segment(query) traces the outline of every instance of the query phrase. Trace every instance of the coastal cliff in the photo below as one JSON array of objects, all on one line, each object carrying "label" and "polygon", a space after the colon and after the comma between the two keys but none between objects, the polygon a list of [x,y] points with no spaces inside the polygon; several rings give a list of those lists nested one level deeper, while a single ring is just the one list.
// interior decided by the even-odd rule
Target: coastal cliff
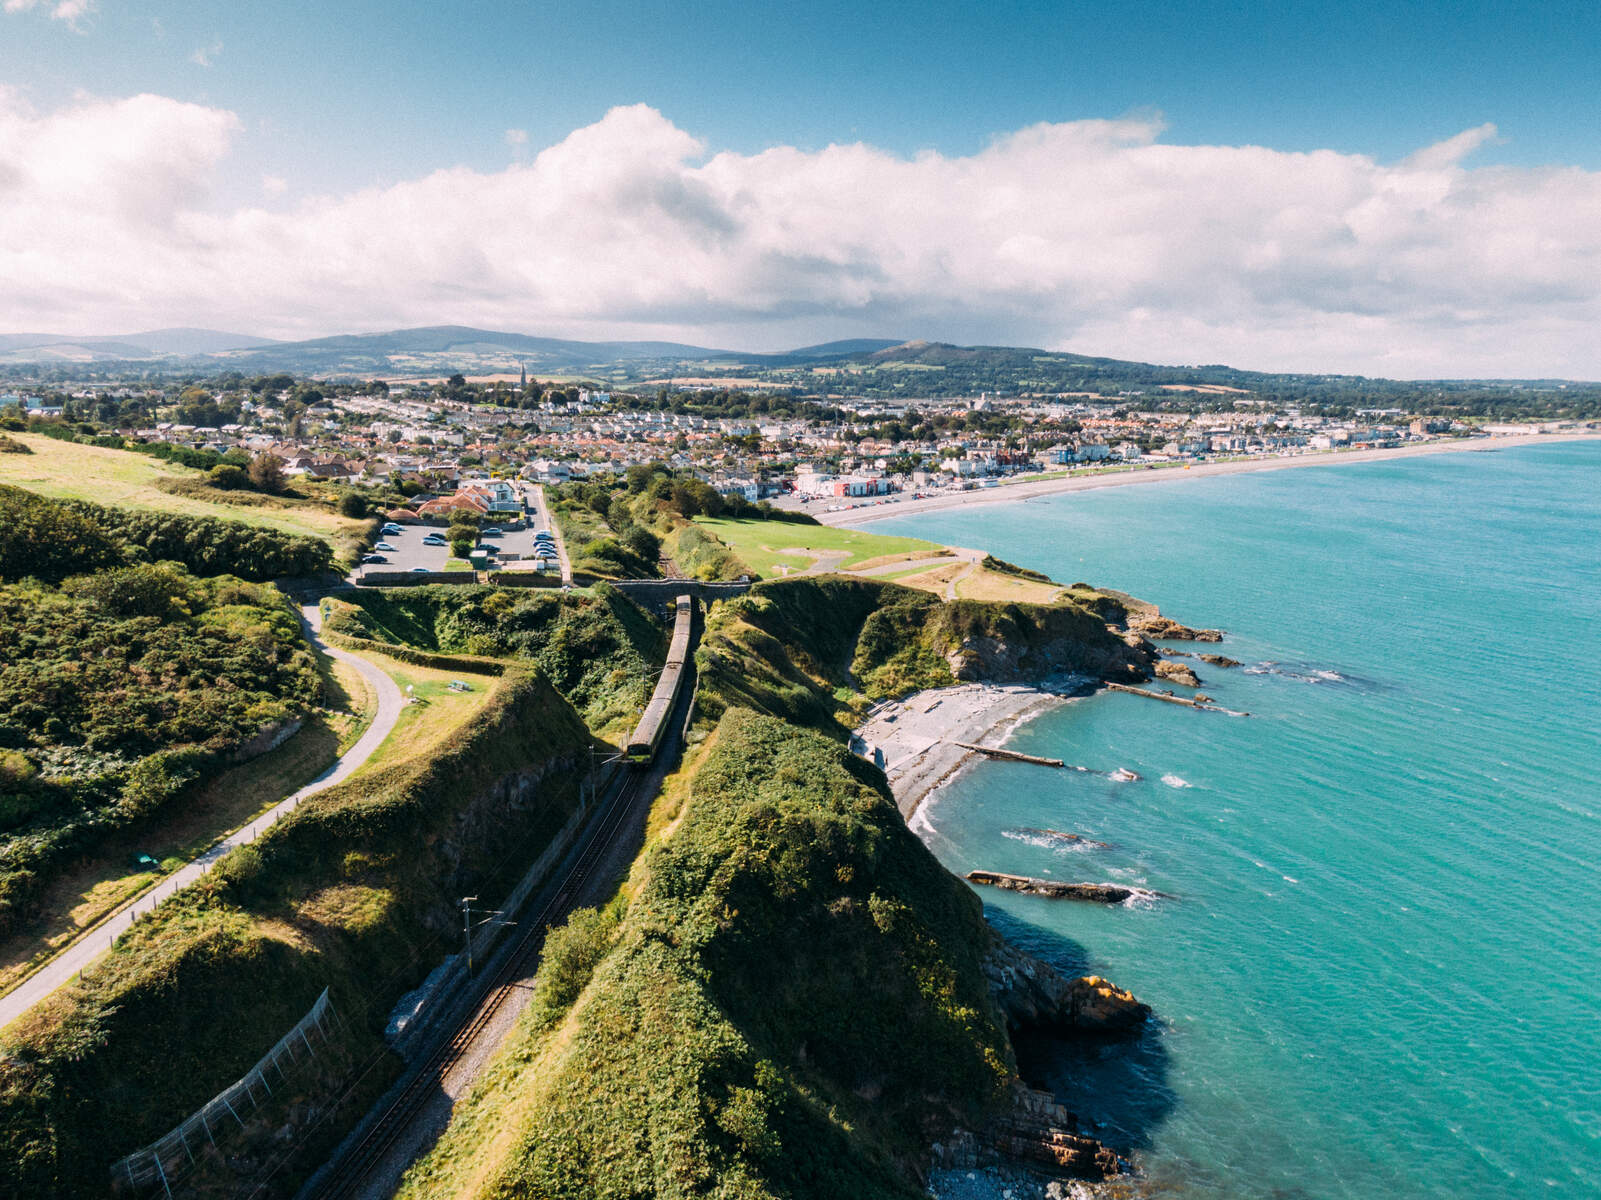
[{"label": "coastal cliff", "polygon": [[1051,605],[937,599],[927,593],[876,580],[841,576],[820,576],[758,584],[748,596],[720,604],[710,617],[697,661],[708,692],[709,715],[718,715],[726,703],[735,702],[844,737],[868,702],[967,681],[1047,687],[1082,686],[1099,681],[1138,682],[1153,678],[1159,657],[1150,640],[1128,626],[1130,610],[1114,596],[1078,586]]}]

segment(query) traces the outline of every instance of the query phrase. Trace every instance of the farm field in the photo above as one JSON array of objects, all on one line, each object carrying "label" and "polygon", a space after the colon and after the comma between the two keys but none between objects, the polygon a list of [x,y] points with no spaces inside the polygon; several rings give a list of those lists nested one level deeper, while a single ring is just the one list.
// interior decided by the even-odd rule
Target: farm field
[{"label": "farm field", "polygon": [[168,492],[163,483],[199,477],[199,472],[138,453],[67,442],[35,435],[14,434],[33,451],[29,454],[0,454],[0,481],[46,496],[193,516],[229,519],[293,534],[315,536],[331,543],[337,556],[345,556],[360,541],[366,522],[339,516],[308,503],[283,507],[228,503]]}]

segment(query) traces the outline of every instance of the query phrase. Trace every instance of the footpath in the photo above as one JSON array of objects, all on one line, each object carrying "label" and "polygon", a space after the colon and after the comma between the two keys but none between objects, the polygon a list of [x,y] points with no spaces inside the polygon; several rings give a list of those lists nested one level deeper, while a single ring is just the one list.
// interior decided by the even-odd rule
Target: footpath
[{"label": "footpath", "polygon": [[343,781],[364,764],[392,732],[406,701],[390,676],[365,659],[326,644],[320,637],[321,613],[316,605],[302,607],[302,620],[307,639],[325,655],[354,667],[372,687],[377,698],[377,711],[362,737],[319,777],[211,847],[109,917],[0,999],[0,1030],[9,1025],[96,960],[142,916],[149,913],[170,896],[200,879],[230,850],[250,842],[306,798]]}]

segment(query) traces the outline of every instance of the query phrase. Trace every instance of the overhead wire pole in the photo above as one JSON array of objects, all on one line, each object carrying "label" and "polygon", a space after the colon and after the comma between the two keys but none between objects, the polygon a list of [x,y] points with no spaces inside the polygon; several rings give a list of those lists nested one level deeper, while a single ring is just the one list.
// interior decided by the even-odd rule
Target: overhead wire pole
[{"label": "overhead wire pole", "polygon": [[503,926],[515,926],[514,922],[495,919],[504,917],[504,910],[475,910],[471,906],[479,898],[475,896],[460,898],[463,913],[466,972],[470,978],[474,971],[473,956],[473,926],[472,917],[475,912],[483,915],[484,919],[477,924],[481,925],[494,923]]}]

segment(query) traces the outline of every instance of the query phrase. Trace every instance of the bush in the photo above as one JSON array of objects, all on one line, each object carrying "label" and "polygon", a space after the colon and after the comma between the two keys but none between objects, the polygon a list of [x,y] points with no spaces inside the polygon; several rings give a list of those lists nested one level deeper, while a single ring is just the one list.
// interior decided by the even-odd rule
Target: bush
[{"label": "bush", "polygon": [[359,493],[352,491],[347,491],[340,498],[338,507],[341,515],[353,519],[362,519],[368,515],[368,504],[366,498]]},{"label": "bush", "polygon": [[24,443],[13,438],[0,434],[0,453],[25,454],[33,454],[32,449]]},{"label": "bush", "polygon": [[0,484],[0,582],[32,577],[52,584],[72,573],[92,571],[124,562],[124,553],[95,521],[65,504],[40,497],[15,487]]},{"label": "bush", "polygon": [[209,470],[206,481],[208,485],[223,490],[247,490],[251,486],[249,476],[243,468],[232,464],[221,464]]}]

